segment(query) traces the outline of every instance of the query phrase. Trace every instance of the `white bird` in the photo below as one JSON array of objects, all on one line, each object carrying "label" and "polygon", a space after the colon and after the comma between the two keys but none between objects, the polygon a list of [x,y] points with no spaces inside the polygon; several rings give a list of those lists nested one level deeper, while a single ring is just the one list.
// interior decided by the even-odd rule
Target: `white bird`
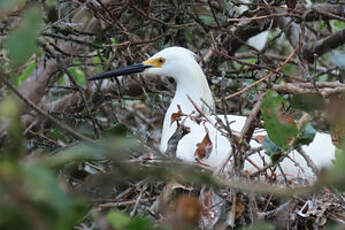
[{"label": "white bird", "polygon": [[[176,117],[180,116],[180,122],[184,122],[184,126],[189,127],[190,132],[182,137],[177,144],[176,157],[182,160],[190,162],[198,162],[209,166],[212,168],[217,168],[228,158],[232,148],[229,139],[223,135],[217,122],[215,116],[210,115],[210,110],[214,110],[214,100],[206,78],[201,68],[195,59],[196,55],[191,51],[185,48],[179,47],[169,47],[157,53],[147,60],[141,63],[117,69],[97,75],[88,80],[94,80],[108,78],[133,73],[142,73],[146,75],[156,75],[172,77],[176,82],[176,92],[166,113],[164,119],[160,146],[160,150],[165,153],[168,147],[168,142],[176,131],[177,125]],[[335,148],[332,143],[330,135],[318,132],[315,137],[312,143],[307,146],[303,146],[303,149],[312,160],[318,169],[330,166],[334,157]],[[307,164],[306,160],[296,151],[292,151],[280,164],[281,168],[285,175],[295,178],[313,179],[315,176],[312,170]],[[270,163],[270,158],[262,152],[250,155],[245,162],[244,169],[250,172],[254,172]],[[230,128],[235,131],[240,132],[245,123],[246,117],[242,116],[226,115],[227,120],[231,122]],[[197,153],[198,148],[206,137],[208,133],[207,147],[204,148],[206,156],[200,157]],[[192,117],[198,115],[196,107],[199,107],[203,114],[207,116],[207,121],[199,123]],[[250,142],[251,147],[257,147],[261,145],[254,140]],[[225,122],[225,115],[218,116]],[[266,135],[266,131],[261,131],[259,135]],[[278,175],[283,172],[277,171]],[[269,174],[273,172],[266,170]]]}]

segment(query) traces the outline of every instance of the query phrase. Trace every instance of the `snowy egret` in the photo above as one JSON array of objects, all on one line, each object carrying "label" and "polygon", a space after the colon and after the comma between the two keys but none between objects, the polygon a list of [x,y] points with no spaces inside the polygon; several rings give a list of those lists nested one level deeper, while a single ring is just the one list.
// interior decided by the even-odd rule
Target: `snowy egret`
[{"label": "snowy egret", "polygon": [[[229,139],[222,134],[221,129],[217,123],[215,116],[210,115],[210,110],[214,110],[214,101],[205,75],[196,60],[193,52],[185,48],[179,47],[169,47],[157,53],[147,60],[141,63],[117,69],[97,75],[88,80],[94,80],[103,79],[133,73],[142,73],[146,75],[150,75],[171,76],[176,82],[176,91],[171,103],[165,115],[163,126],[160,146],[160,150],[165,153],[168,147],[168,143],[174,135],[178,125],[176,118],[180,117],[185,127],[189,127],[189,132],[179,139],[175,149],[176,157],[182,160],[192,162],[198,162],[209,166],[215,168],[221,165],[231,152],[231,145]],[[312,143],[302,148],[313,161],[317,168],[327,167],[333,163],[335,147],[332,143],[330,135],[322,133],[317,133]],[[305,178],[315,178],[312,170],[307,164],[306,160],[296,151],[292,151],[280,164],[284,174],[289,176]],[[251,154],[245,162],[245,170],[252,172],[259,170],[271,161],[265,153]],[[227,120],[231,122],[230,127],[233,130],[239,132],[244,125],[246,118],[242,116],[226,115]],[[195,115],[202,111],[207,117],[207,121],[199,122]],[[256,141],[252,140],[249,144],[253,147],[261,146]],[[259,135],[266,135],[266,131],[261,131]],[[225,115],[218,115],[224,121]],[[283,173],[278,171],[277,175]],[[201,110],[197,111],[197,107]]]}]

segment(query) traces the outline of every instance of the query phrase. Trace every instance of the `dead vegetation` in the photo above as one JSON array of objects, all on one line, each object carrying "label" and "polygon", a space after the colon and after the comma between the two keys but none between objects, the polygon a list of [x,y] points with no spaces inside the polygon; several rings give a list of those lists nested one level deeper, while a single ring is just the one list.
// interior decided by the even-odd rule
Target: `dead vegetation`
[{"label": "dead vegetation", "polygon": [[[44,165],[42,171],[27,179],[24,171],[9,170],[5,163],[0,166],[0,195],[6,198],[0,201],[0,209],[8,208],[6,201],[24,210],[17,215],[26,217],[17,223],[27,223],[33,229],[59,229],[58,224],[42,214],[37,202],[57,209],[61,217],[72,214],[57,208],[60,201],[50,201],[57,193],[47,193],[47,198],[37,198],[34,177],[43,184],[49,183],[41,176],[53,172],[57,189],[72,200],[76,197],[87,197],[86,209],[76,211],[78,218],[71,224],[63,219],[60,229],[151,229],[156,228],[169,229],[233,229],[343,229],[345,222],[345,205],[343,196],[345,159],[344,152],[340,147],[335,169],[319,173],[308,157],[308,153],[300,152],[320,179],[315,182],[287,178],[279,171],[279,160],[253,172],[242,172],[243,163],[247,156],[261,149],[250,149],[247,143],[253,136],[254,128],[262,128],[261,116],[262,100],[266,91],[273,90],[284,97],[284,107],[279,107],[280,118],[299,127],[308,119],[317,130],[331,132],[338,146],[342,146],[344,135],[344,81],[345,3],[341,1],[327,1],[309,4],[305,1],[298,1],[296,6],[287,0],[288,9],[283,1],[184,1],[178,0],[156,1],[147,0],[141,1],[122,0],[70,1],[58,1],[27,2],[8,9],[0,10],[0,40],[1,44],[0,93],[2,111],[0,124],[1,162],[11,162],[30,169]],[[173,118],[181,124],[166,156],[158,150],[162,120],[174,91],[174,81],[157,77],[126,76],[107,81],[92,83],[85,80],[100,72],[143,61],[161,49],[170,46],[184,46],[196,53],[216,99],[216,113],[248,115],[246,123],[240,134],[235,134],[225,126],[220,127],[231,141],[235,150],[232,154],[233,170],[231,174],[222,172],[227,162],[213,173],[203,165],[190,165],[174,159],[174,146],[189,130],[183,126],[183,110]],[[21,20],[26,21],[25,12],[33,7],[43,14],[43,19],[36,40],[37,48],[24,62],[12,66],[11,46],[4,44]],[[197,155],[202,158],[207,156],[207,149],[211,145],[207,136],[199,144]],[[256,46],[261,41],[247,42],[251,38],[267,29],[269,33],[261,48]],[[291,101],[300,94],[308,95],[307,103],[312,103],[312,110],[303,102],[296,107]],[[8,212],[0,223],[3,228],[17,226]],[[15,111],[8,109],[13,104],[4,102],[17,98]],[[28,186],[21,186],[21,181],[31,181]],[[197,119],[204,119],[201,112]],[[29,187],[33,192],[26,192]]]}]

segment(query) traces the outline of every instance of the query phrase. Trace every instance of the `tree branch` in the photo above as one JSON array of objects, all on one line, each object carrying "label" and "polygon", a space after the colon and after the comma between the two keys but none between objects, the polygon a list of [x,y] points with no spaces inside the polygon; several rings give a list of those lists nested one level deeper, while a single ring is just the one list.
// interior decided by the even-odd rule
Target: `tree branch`
[{"label": "tree branch", "polygon": [[345,29],[342,30],[334,33],[320,40],[316,41],[312,43],[308,43],[307,45],[302,48],[302,54],[305,59],[310,62],[314,62],[315,58],[319,57],[328,52],[344,44],[345,44]]},{"label": "tree branch", "polygon": [[60,128],[66,131],[71,134],[74,138],[90,142],[93,142],[93,140],[83,135],[78,133],[68,126],[62,123],[53,117],[45,111],[41,109],[37,106],[29,99],[27,98],[23,95],[13,86],[6,80],[7,76],[4,74],[0,72],[0,81],[5,85],[15,94],[26,104],[31,108],[37,112],[39,114],[49,120],[54,124]]}]

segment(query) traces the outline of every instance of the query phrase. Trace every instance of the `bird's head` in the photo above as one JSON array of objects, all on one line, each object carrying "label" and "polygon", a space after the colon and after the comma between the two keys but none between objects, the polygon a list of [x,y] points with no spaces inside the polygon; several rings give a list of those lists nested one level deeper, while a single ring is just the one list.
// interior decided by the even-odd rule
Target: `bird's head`
[{"label": "bird's head", "polygon": [[143,62],[125,67],[120,68],[99,74],[88,79],[91,80],[96,80],[114,77],[127,74],[138,73],[142,73],[146,75],[152,75],[169,76],[177,79],[180,74],[186,66],[191,65],[196,63],[195,59],[196,55],[191,51],[185,48],[181,47],[170,47],[162,50],[154,55],[150,58]]}]

